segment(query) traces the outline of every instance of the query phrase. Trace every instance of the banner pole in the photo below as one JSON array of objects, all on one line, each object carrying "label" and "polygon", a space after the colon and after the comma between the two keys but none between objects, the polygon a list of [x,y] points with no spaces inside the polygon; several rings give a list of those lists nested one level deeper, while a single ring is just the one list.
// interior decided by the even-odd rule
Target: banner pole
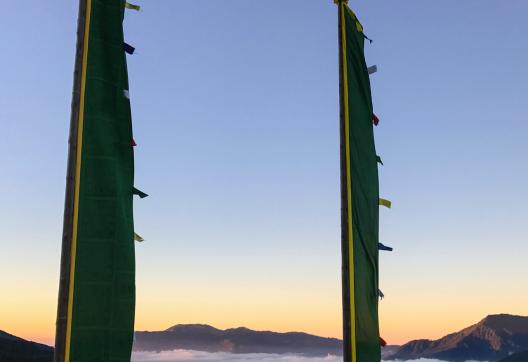
[{"label": "banner pole", "polygon": [[347,177],[345,125],[345,104],[344,75],[343,33],[342,14],[345,1],[341,0],[334,1],[338,6],[338,37],[339,59],[339,87],[340,121],[340,176],[341,198],[341,242],[342,272],[342,301],[343,323],[343,362],[352,362],[351,329],[351,325],[350,296],[350,274],[348,226]]},{"label": "banner pole", "polygon": [[69,295],[73,226],[75,178],[76,171],[80,102],[83,53],[85,37],[85,28],[87,0],[79,0],[79,7],[77,27],[77,40],[75,58],[70,124],[68,146],[67,172],[66,181],[65,199],[60,269],[60,275],[56,324],[56,328],[54,358],[54,362],[65,362],[65,358],[68,311],[68,301]]}]

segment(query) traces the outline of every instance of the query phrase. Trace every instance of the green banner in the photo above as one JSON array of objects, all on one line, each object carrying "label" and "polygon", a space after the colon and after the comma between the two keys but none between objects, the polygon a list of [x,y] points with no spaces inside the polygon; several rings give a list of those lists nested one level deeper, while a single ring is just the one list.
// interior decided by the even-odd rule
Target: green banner
[{"label": "green banner", "polygon": [[342,110],[344,114],[344,166],[346,177],[344,209],[346,227],[344,235],[345,251],[343,258],[346,272],[344,276],[344,329],[345,361],[360,362],[377,362],[381,361],[378,314],[378,234],[379,212],[378,159],[376,154],[373,131],[373,111],[369,76],[364,55],[364,39],[363,28],[355,15],[344,2],[339,2],[342,64]]},{"label": "green banner", "polygon": [[[65,215],[65,239],[63,247],[63,268],[68,270],[64,274],[61,270],[61,286],[57,327],[57,349],[55,360],[63,362],[130,361],[134,329],[135,295],[135,254],[133,218],[134,164],[130,102],[128,90],[128,78],[122,26],[125,4],[124,0],[83,0],[81,4],[79,27],[81,43],[78,47],[78,64],[76,78],[78,94],[74,93],[74,107],[72,124],[78,128],[75,136],[76,146],[71,164],[74,171],[71,220]],[[66,313],[65,331],[61,330],[61,309]],[[68,232],[71,224],[71,240],[67,239]]]}]

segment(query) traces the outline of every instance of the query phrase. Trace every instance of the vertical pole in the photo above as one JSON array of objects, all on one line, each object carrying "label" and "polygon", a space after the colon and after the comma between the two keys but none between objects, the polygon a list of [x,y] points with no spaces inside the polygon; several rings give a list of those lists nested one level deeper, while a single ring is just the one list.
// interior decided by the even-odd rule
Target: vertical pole
[{"label": "vertical pole", "polygon": [[86,0],[79,0],[79,9],[77,27],[77,41],[75,57],[74,76],[72,96],[69,138],[65,200],[60,269],[60,275],[57,312],[55,343],[54,362],[64,362],[65,358],[68,310],[68,305],[70,278],[71,254],[73,230],[74,193],[76,181],[76,160],[78,139],[77,139],[79,123],[79,111],[81,88],[81,82],[84,42],[85,38]]},{"label": "vertical pole", "polygon": [[341,195],[341,244],[342,266],[342,300],[343,322],[343,362],[352,362],[351,329],[351,324],[356,322],[351,320],[350,285],[349,237],[348,222],[348,211],[347,177],[348,167],[346,157],[345,112],[345,104],[348,100],[345,99],[344,81],[344,66],[343,41],[343,29],[342,25],[343,0],[336,1],[338,8],[338,25],[339,69],[339,88],[340,110],[340,173]]}]

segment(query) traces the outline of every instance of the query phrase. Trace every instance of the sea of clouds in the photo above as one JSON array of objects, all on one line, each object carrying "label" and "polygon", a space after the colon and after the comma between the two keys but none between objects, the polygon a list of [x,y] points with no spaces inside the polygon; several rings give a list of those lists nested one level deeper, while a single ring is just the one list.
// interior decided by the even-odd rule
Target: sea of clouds
[{"label": "sea of clouds", "polygon": [[[342,356],[315,357],[305,357],[297,355],[283,354],[262,354],[258,353],[252,354],[234,354],[222,352],[214,353],[186,350],[173,350],[175,351],[153,352],[133,352],[132,362],[223,362],[342,362]],[[419,359],[412,362],[443,362],[443,361],[428,359]],[[469,362],[477,362],[475,361],[466,361]]]},{"label": "sea of clouds", "polygon": [[211,353],[198,351],[182,350],[173,350],[175,351],[151,352],[133,352],[132,362],[211,362],[215,361],[222,362],[307,362],[341,362],[343,358],[334,356],[320,357],[322,358],[312,357],[304,357],[296,355],[284,354],[268,354],[262,353],[240,354],[235,354],[223,352]]}]

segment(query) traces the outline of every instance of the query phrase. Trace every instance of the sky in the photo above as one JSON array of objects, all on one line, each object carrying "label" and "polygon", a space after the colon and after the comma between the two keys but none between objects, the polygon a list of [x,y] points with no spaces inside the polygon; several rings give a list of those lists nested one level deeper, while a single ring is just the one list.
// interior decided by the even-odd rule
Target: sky
[{"label": "sky", "polygon": [[[137,245],[137,330],[160,330],[179,323],[208,323],[220,328],[243,326],[258,330],[301,331],[332,337],[341,337],[337,8],[330,0],[214,1],[139,1],[142,12],[126,11],[125,40],[137,49],[128,59],[136,154],[136,186],[151,196],[135,202],[135,228],[147,241]],[[392,200],[393,209],[380,211],[380,240],[396,249],[380,256],[380,286],[386,297],[380,304],[381,335],[395,345],[416,338],[436,338],[472,324],[492,313],[528,314],[526,221],[527,217],[528,151],[528,48],[526,44],[528,2],[523,0],[367,1],[349,1],[374,43],[366,45],[367,63],[380,69],[371,78],[375,112],[382,122],[375,130],[377,152],[385,163],[380,168],[380,196]],[[30,339],[52,344],[56,309],[77,12],[77,2],[3,0],[0,16],[0,170],[0,228],[3,242],[0,257],[0,329]]]}]

